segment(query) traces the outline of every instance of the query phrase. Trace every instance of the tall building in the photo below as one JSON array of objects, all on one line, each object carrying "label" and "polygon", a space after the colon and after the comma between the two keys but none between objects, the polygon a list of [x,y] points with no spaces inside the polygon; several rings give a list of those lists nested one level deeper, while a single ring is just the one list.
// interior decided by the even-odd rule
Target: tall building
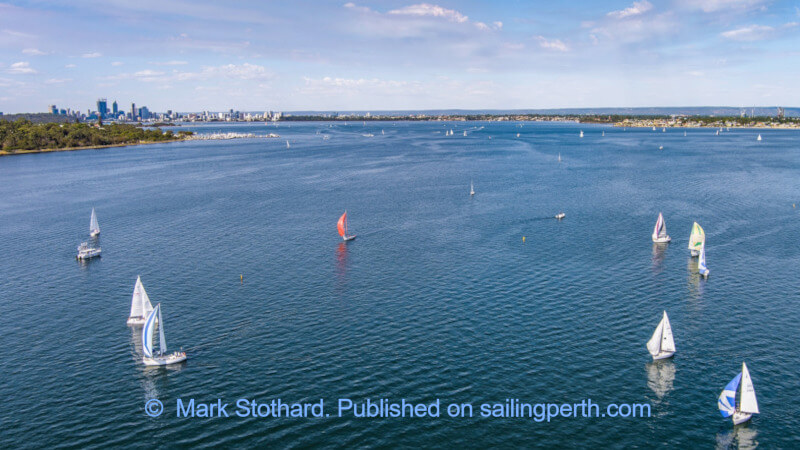
[{"label": "tall building", "polygon": [[116,100],[112,103],[112,113],[115,118],[117,117],[119,112],[118,108],[118,104]]},{"label": "tall building", "polygon": [[131,119],[132,121],[136,121],[137,115],[136,106],[135,108],[135,103],[132,103],[131,106]]},{"label": "tall building", "polygon": [[97,100],[97,109],[99,117],[105,118],[106,117],[108,112],[107,103],[107,99],[105,98],[101,98]]},{"label": "tall building", "polygon": [[58,110],[56,105],[49,105],[49,110],[51,114],[58,114]]}]

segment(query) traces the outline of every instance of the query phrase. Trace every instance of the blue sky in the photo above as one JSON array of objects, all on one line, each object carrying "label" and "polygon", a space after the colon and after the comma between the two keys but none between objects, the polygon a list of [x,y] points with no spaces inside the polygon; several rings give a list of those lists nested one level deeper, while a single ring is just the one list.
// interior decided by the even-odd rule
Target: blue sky
[{"label": "blue sky", "polygon": [[528,108],[634,106],[771,105],[800,106],[800,1],[739,0],[609,1],[385,1],[258,1],[142,0],[132,1],[110,0],[60,2],[42,1],[0,3],[0,112],[44,111],[49,104],[87,110],[102,96],[128,110],[132,101],[155,110],[354,110]]}]

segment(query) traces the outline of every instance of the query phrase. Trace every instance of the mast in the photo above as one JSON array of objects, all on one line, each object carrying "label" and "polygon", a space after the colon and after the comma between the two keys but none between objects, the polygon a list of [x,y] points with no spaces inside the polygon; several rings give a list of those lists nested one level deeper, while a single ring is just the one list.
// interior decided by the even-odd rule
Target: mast
[{"label": "mast", "polygon": [[160,305],[159,303],[157,307],[158,311],[158,325],[159,329],[160,347],[160,352],[163,356],[167,351],[167,348],[164,331],[164,324],[162,318]]}]

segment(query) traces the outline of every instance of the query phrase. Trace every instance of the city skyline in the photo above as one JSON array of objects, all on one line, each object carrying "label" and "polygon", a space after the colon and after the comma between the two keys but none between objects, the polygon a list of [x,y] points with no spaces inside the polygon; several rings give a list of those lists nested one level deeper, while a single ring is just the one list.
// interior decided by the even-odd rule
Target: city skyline
[{"label": "city skyline", "polygon": [[172,2],[165,4],[147,0],[135,3],[82,1],[73,4],[12,2],[0,6],[0,110],[7,114],[40,111],[52,104],[84,111],[95,108],[95,98],[120,99],[120,110],[125,111],[126,99],[137,99],[154,111],[182,111],[345,110],[510,109],[724,105],[733,106],[800,105],[800,89],[792,79],[800,65],[800,7],[792,2],[759,0],[621,1],[600,5],[581,1],[563,5],[509,1],[497,3],[439,1],[335,2],[315,3],[311,14],[308,5],[243,2],[231,8],[208,2]]}]

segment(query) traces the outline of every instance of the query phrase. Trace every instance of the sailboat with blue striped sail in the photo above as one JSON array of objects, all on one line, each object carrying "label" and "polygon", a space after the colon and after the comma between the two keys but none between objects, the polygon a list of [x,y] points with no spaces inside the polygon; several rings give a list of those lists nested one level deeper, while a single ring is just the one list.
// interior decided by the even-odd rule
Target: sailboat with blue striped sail
[{"label": "sailboat with blue striped sail", "polygon": [[[185,361],[187,357],[184,351],[167,354],[167,345],[164,330],[164,324],[161,312],[161,307],[159,302],[146,318],[142,333],[143,363],[148,366],[162,366],[179,363]],[[155,351],[153,339],[156,326],[158,326],[159,332],[159,352]]]},{"label": "sailboat with blue striped sail", "polygon": [[690,236],[690,239],[688,247],[691,253],[691,256],[698,256],[700,252],[700,248],[704,246],[705,242],[705,236],[704,231],[700,225],[696,222],[694,222]]},{"label": "sailboat with blue striped sail", "polygon": [[702,245],[700,251],[698,263],[698,270],[701,276],[707,278],[710,272],[710,271],[707,267],[706,262],[705,251],[705,247],[706,246]]},{"label": "sailboat with blue striped sail", "polygon": [[[751,377],[744,361],[742,367],[742,371],[733,378],[725,387],[721,393],[718,400],[718,407],[722,416],[725,418],[731,417],[735,426],[751,419],[752,415],[760,413]],[[740,401],[737,404],[737,395]]]}]

